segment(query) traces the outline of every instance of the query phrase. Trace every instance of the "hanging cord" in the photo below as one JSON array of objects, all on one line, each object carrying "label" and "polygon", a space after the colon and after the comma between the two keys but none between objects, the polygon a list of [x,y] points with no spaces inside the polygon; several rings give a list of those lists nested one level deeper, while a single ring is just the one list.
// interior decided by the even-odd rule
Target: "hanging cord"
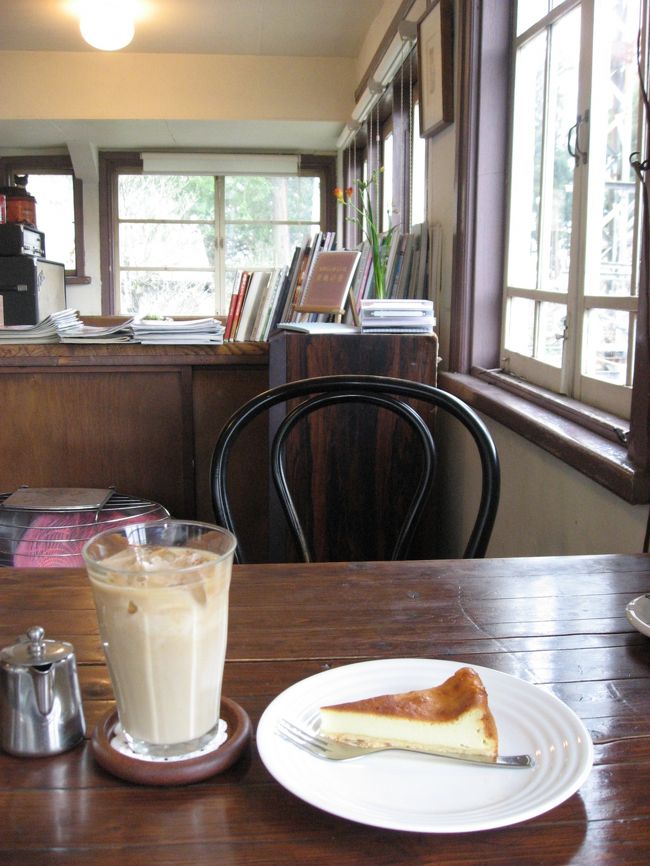
[{"label": "hanging cord", "polygon": [[411,49],[409,56],[409,105],[408,128],[408,140],[406,149],[408,162],[408,230],[411,230],[413,215],[412,201],[413,199],[413,147],[414,143],[413,130],[414,115],[413,104],[413,57],[415,49]]},{"label": "hanging cord", "polygon": [[[642,161],[640,152],[635,152],[630,155],[630,164],[636,174],[641,185],[643,206],[642,237],[642,259],[641,281],[639,293],[639,307],[637,317],[637,332],[641,334],[641,345],[644,351],[648,354],[650,343],[650,308],[647,283],[649,274],[648,259],[650,252],[650,205],[648,191],[647,173],[650,168],[650,160],[646,159]],[[639,80],[640,93],[643,105],[646,124],[646,138],[648,138],[650,118],[650,102],[645,85],[642,58],[641,31],[639,31],[637,42],[637,65]],[[643,546],[643,552],[649,552],[650,542],[650,507],[649,509]],[[648,448],[647,441],[644,447]],[[642,297],[642,289],[645,293]]]}]

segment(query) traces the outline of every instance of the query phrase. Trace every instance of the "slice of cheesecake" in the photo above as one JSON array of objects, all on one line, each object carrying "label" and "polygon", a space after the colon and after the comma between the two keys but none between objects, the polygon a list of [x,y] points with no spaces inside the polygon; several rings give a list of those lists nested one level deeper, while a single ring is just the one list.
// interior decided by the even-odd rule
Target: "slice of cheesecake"
[{"label": "slice of cheesecake", "polygon": [[496,759],[498,752],[498,736],[495,722],[488,705],[487,692],[478,674],[470,668],[463,667],[441,685],[424,690],[384,695],[320,708],[321,718],[321,734],[331,739],[371,747],[395,747],[433,752],[441,754],[475,756],[488,761]]}]

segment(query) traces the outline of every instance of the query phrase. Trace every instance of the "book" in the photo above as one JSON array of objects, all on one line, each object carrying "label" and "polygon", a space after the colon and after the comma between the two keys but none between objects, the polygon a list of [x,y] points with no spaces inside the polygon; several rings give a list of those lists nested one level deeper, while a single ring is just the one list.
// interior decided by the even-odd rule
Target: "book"
[{"label": "book", "polygon": [[293,278],[300,254],[300,248],[296,247],[291,265],[288,271],[285,275],[279,290],[278,295],[275,301],[274,308],[271,312],[265,331],[264,339],[268,340],[269,336],[277,327],[278,322],[283,319],[288,297],[292,288]]},{"label": "book", "polygon": [[275,270],[269,283],[269,287],[260,312],[257,328],[252,337],[253,340],[264,341],[267,339],[270,328],[271,319],[273,315],[289,269],[286,266]]},{"label": "book", "polygon": [[319,253],[305,285],[299,305],[294,308],[296,312],[308,312],[338,314],[343,314],[354,275],[361,255],[358,250],[341,250],[337,251],[327,250]]},{"label": "book", "polygon": [[288,321],[292,316],[293,308],[299,297],[302,286],[302,282],[310,250],[309,240],[307,237],[297,251],[297,256],[294,256],[295,265],[292,269],[291,281],[286,294],[284,307],[280,317],[282,321]]},{"label": "book", "polygon": [[252,272],[243,302],[239,319],[232,338],[236,341],[246,341],[251,339],[251,332],[264,291],[271,275],[271,271],[267,269],[261,269]]},{"label": "book", "polygon": [[225,339],[233,339],[237,324],[240,315],[243,302],[250,276],[249,271],[239,272],[239,283],[235,297],[235,301],[232,307],[232,317],[229,313],[229,318],[226,327]]},{"label": "book", "polygon": [[237,292],[233,290],[231,295],[228,312],[226,320],[226,324],[224,338],[227,339],[229,338],[232,328],[232,324],[234,313],[235,307],[237,303]]},{"label": "book", "polygon": [[284,330],[293,331],[306,334],[357,334],[361,332],[361,328],[351,324],[334,322],[308,321],[302,322],[281,322],[276,326],[280,330]]}]

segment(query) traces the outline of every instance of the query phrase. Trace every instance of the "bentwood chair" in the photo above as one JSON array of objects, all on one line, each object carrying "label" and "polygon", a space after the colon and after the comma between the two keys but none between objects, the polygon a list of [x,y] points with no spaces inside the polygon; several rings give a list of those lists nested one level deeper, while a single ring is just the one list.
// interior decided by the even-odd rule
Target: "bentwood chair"
[{"label": "bentwood chair", "polygon": [[[393,535],[389,549],[366,555],[365,559],[407,559],[414,533],[430,499],[440,459],[435,434],[442,411],[457,419],[469,433],[480,456],[480,501],[463,558],[483,558],[492,532],[499,502],[500,474],[498,454],[491,435],[476,413],[460,399],[434,386],[408,380],[372,375],[332,375],[289,382],[259,394],[236,411],[222,429],[212,455],[211,472],[212,503],[217,521],[238,536],[237,562],[245,562],[242,540],[234,520],[228,491],[237,481],[228,470],[232,450],[242,431],[263,413],[270,413],[270,475],[293,540],[303,561],[325,561],[314,549],[314,541],[327,534],[332,499],[319,521],[300,514],[292,490],[296,481],[303,487],[302,509],[313,512],[321,498],[323,480],[337,485],[336,509],[364,510],[364,494],[390,501],[372,503],[382,507],[397,497],[405,503],[400,521],[387,520]],[[389,469],[392,489],[375,485],[374,479],[360,479],[354,462],[365,461],[375,442],[358,441],[346,426],[353,403],[361,413],[389,413],[388,446],[376,471]],[[327,444],[345,443],[343,450],[354,459],[348,476],[339,455],[335,467],[319,474],[313,452],[315,438]],[[291,440],[297,427],[312,424],[309,436]],[[329,562],[353,557],[328,555]],[[325,419],[316,423],[316,415],[329,412]],[[403,492],[410,479],[413,487]]]}]

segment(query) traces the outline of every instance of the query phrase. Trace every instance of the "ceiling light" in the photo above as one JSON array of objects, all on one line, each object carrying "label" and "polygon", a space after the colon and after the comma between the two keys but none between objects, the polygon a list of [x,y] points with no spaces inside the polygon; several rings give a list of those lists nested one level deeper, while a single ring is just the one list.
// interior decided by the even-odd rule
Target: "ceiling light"
[{"label": "ceiling light", "polygon": [[97,49],[108,51],[119,50],[129,44],[133,38],[135,29],[133,5],[129,0],[85,0],[80,16],[80,28],[81,34],[86,42]]}]

